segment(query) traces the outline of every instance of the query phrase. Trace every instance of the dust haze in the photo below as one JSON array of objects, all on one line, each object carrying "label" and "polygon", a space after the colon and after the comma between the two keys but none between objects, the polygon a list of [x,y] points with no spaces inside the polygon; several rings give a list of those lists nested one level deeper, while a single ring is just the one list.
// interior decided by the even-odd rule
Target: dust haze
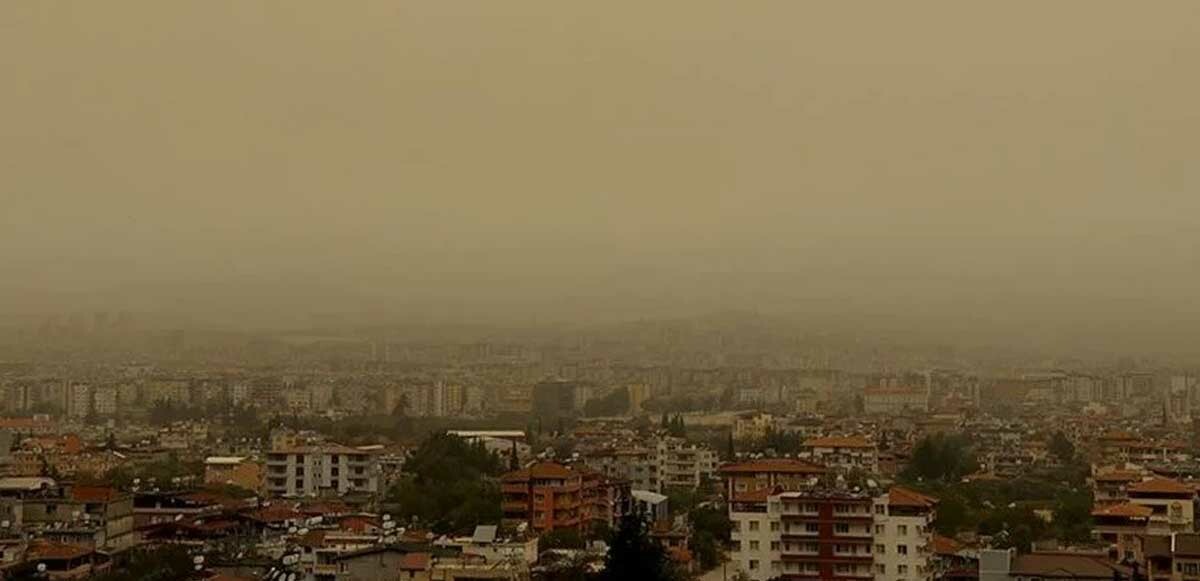
[{"label": "dust haze", "polygon": [[1007,340],[1033,335],[1048,343],[1191,349],[1200,315],[1196,249],[1200,244],[1200,4],[1188,0],[1148,2],[607,2],[203,1],[122,0],[113,2],[3,2],[0,13],[0,315],[17,319],[97,309],[125,310],[237,327],[296,327],[326,315],[362,321],[400,320],[590,322],[697,315],[731,309],[805,317],[816,324]]}]

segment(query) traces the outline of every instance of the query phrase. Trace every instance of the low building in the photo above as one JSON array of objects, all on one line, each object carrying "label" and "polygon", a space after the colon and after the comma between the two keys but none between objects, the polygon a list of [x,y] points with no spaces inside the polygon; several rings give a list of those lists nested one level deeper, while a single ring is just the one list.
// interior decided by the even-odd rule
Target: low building
[{"label": "low building", "polygon": [[813,462],[840,471],[860,470],[870,473],[877,473],[879,469],[879,454],[877,445],[861,436],[828,436],[808,439],[803,443],[801,456]]},{"label": "low building", "polygon": [[217,457],[205,458],[205,467],[204,482],[208,484],[231,485],[255,492],[261,491],[263,487],[263,470],[260,464],[246,457],[227,456]]}]

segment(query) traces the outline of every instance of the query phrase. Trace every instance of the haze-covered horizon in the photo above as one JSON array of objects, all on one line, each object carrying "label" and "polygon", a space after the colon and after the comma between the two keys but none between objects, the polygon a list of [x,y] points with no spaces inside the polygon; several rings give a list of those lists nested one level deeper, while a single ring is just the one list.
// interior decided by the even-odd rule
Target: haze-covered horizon
[{"label": "haze-covered horizon", "polygon": [[0,145],[0,315],[17,316],[100,310],[163,313],[215,326],[296,327],[328,313],[352,318],[596,322],[691,315],[737,309],[844,320],[846,325],[911,325],[933,336],[1138,345],[1175,350],[1197,338],[1200,229],[1200,5],[1185,0],[1137,4],[1116,1],[839,3],[604,3],[356,2],[120,1],[0,4],[1,137]]}]

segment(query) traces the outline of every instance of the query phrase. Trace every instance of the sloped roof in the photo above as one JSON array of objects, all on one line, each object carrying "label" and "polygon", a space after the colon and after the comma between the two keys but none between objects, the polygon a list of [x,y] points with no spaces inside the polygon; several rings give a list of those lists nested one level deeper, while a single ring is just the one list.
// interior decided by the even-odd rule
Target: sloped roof
[{"label": "sloped roof", "polygon": [[940,535],[934,535],[932,539],[933,550],[936,555],[954,555],[963,549],[963,545],[954,539]]},{"label": "sloped roof", "polygon": [[1128,576],[1129,572],[1127,568],[1109,563],[1106,558],[1098,555],[1064,553],[1057,552],[1053,553],[1033,553],[1014,556],[1010,576],[1035,576],[1055,578],[1096,579],[1108,580],[1113,578],[1113,572],[1118,571],[1124,576]]},{"label": "sloped roof", "polygon": [[1127,492],[1144,493],[1185,494],[1194,494],[1196,490],[1175,480],[1164,478],[1152,478],[1147,480],[1128,485]]},{"label": "sloped roof", "polygon": [[1102,507],[1098,507],[1092,511],[1092,516],[1108,516],[1117,517],[1140,518],[1149,517],[1153,512],[1152,508],[1141,505],[1130,503],[1124,503]]},{"label": "sloped roof", "polygon": [[888,490],[888,502],[889,506],[896,506],[922,508],[931,508],[935,506],[939,503],[939,499],[918,492],[904,487],[896,486]]}]

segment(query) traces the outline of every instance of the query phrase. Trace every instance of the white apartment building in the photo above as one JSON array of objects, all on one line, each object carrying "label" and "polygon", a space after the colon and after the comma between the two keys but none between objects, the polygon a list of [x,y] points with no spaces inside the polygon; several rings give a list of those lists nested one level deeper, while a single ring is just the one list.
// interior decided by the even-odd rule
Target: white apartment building
[{"label": "white apartment building", "polygon": [[894,487],[874,500],[874,577],[876,581],[908,581],[933,579],[932,523],[936,515],[937,499],[900,487]]},{"label": "white apartment building", "polygon": [[110,417],[116,415],[118,408],[118,387],[111,385],[99,386],[94,389],[93,398],[93,407],[95,414],[106,417]]},{"label": "white apartment building", "polygon": [[341,493],[373,493],[379,490],[379,470],[378,459],[372,452],[335,444],[273,449],[267,456],[266,490],[272,495],[289,497],[302,496],[316,496],[323,491]]},{"label": "white apartment building", "polygon": [[696,488],[707,478],[714,478],[719,460],[716,452],[708,447],[688,442],[680,438],[662,438],[657,442],[658,491],[668,487]]},{"label": "white apartment building", "polygon": [[756,581],[795,577],[816,578],[832,580],[921,581],[933,579],[932,523],[936,512],[937,500],[904,488],[895,487],[875,497],[872,493],[816,488],[800,491],[774,492],[765,489],[743,493],[732,498],[728,505],[733,526],[730,565]]},{"label": "white apartment building", "polygon": [[92,401],[92,396],[93,390],[91,385],[82,383],[70,384],[66,391],[66,407],[67,415],[73,418],[84,418],[93,412]]}]

